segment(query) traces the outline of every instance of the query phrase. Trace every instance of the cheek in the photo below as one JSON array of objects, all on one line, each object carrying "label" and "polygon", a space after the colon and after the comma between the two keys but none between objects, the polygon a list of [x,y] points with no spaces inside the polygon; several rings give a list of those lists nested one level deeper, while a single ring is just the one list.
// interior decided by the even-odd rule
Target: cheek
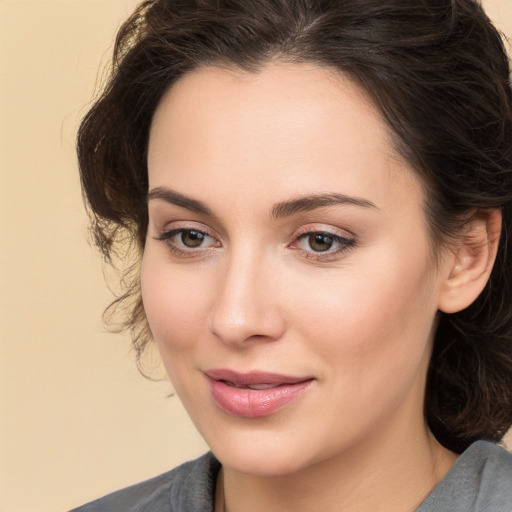
[{"label": "cheek", "polygon": [[155,255],[153,250],[149,249],[144,254],[141,271],[141,292],[146,316],[153,336],[162,355],[165,360],[165,352],[171,348],[176,351],[187,349],[193,341],[198,339],[196,334],[204,320],[204,316],[208,310],[206,303],[208,295],[207,284],[188,272],[184,272],[179,269],[172,269],[168,263]]},{"label": "cheek", "polygon": [[394,377],[393,372],[408,366],[413,369],[418,365],[428,347],[430,333],[437,309],[434,290],[435,277],[424,254],[411,255],[406,259],[390,252],[379,256],[372,252],[372,262],[345,269],[325,277],[325,283],[311,282],[306,296],[305,291],[294,290],[291,295],[308,298],[302,301],[295,299],[294,317],[302,328],[302,338],[316,340],[315,350],[324,360],[335,361],[344,368],[338,374],[369,383],[378,375],[384,378]]},{"label": "cheek", "polygon": [[329,287],[309,296],[307,301],[293,313],[297,324],[301,330],[299,338],[307,344],[306,355],[315,368],[321,368],[321,382],[331,391],[330,404],[336,411],[336,421],[353,430],[353,436],[361,436],[373,428],[379,428],[383,421],[405,401],[413,408],[422,403],[426,371],[430,354],[430,334],[436,310],[432,285],[432,276],[426,265],[420,273],[416,265],[398,264],[393,267],[389,262],[380,268],[365,265],[365,271],[358,272],[355,268],[329,280]]}]

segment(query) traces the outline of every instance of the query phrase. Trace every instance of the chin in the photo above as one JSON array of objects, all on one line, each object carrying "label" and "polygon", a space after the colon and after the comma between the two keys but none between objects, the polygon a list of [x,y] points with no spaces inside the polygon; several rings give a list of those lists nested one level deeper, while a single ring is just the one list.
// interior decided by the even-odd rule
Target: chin
[{"label": "chin", "polygon": [[288,475],[296,472],[315,463],[315,451],[313,445],[305,442],[291,433],[286,434],[278,429],[273,430],[269,427],[267,430],[249,429],[241,429],[236,432],[232,431],[225,435],[213,437],[211,431],[205,438],[213,453],[225,468],[244,474],[263,477],[275,477]]},{"label": "chin", "polygon": [[296,454],[276,453],[275,449],[263,450],[248,450],[246,449],[235,452],[231,450],[227,453],[222,451],[214,451],[215,456],[219,459],[222,465],[227,469],[243,474],[261,477],[278,477],[293,474],[307,466],[307,462],[299,460]]}]

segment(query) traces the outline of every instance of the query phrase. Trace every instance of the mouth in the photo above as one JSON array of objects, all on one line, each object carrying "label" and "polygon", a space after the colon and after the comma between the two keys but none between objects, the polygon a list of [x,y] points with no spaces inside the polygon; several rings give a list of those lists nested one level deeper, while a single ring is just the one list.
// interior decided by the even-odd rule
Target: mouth
[{"label": "mouth", "polygon": [[235,387],[239,389],[250,389],[254,390],[271,389],[279,386],[280,385],[272,384],[263,384],[243,385],[234,383],[230,381],[221,380],[226,384],[226,385],[231,387]]},{"label": "mouth", "polygon": [[241,373],[226,369],[212,369],[204,372],[208,382],[211,395],[216,405],[225,412],[231,415],[246,418],[258,418],[270,415],[284,408],[299,398],[308,390],[315,379],[311,377],[297,377],[259,371]]}]

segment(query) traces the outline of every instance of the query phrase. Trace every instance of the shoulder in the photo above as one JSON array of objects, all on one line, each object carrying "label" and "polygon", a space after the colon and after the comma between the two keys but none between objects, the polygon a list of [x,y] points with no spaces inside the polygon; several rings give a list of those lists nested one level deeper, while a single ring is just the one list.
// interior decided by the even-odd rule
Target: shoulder
[{"label": "shoulder", "polygon": [[208,453],[196,460],[187,462],[172,470],[163,474],[113,493],[76,509],[70,512],[186,512],[210,512],[213,507],[213,501],[216,478],[220,465],[212,454]]},{"label": "shoulder", "polygon": [[422,505],[418,508],[416,512],[512,512],[512,455],[504,449],[492,443],[484,441],[478,441],[469,447],[460,457],[445,477],[436,487]]}]

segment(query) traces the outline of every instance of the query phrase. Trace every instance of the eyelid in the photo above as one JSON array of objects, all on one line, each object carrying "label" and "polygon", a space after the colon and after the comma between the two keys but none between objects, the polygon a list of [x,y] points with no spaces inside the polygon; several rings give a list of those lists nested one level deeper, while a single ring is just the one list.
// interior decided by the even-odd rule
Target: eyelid
[{"label": "eyelid", "polygon": [[[325,261],[332,261],[342,257],[348,251],[354,248],[357,242],[356,236],[352,233],[346,230],[342,230],[331,225],[319,224],[310,224],[303,226],[294,233],[292,240],[288,247],[301,253],[301,255],[307,259],[320,262]],[[331,250],[327,250],[323,252],[309,251],[296,246],[297,243],[307,236],[315,233],[328,235],[338,243],[338,248]]]},{"label": "eyelid", "polygon": [[184,220],[178,220],[166,223],[161,227],[156,228],[159,234],[157,237],[165,236],[167,234],[173,231],[178,231],[195,230],[206,234],[214,239],[219,240],[219,235],[206,225],[200,222]]},{"label": "eyelid", "polygon": [[349,240],[357,238],[354,234],[346,229],[341,229],[334,226],[320,223],[311,223],[306,225],[302,226],[293,233],[293,238],[298,238],[306,234],[315,233],[326,233],[330,234]]},{"label": "eyelid", "polygon": [[[219,239],[218,235],[214,234],[210,228],[201,223],[190,221],[173,221],[173,222],[166,224],[165,227],[158,230],[159,233],[155,236],[153,238],[158,241],[164,242],[170,251],[180,256],[185,256],[192,257],[220,247],[222,245]],[[185,231],[196,231],[204,234],[213,240],[214,240],[215,244],[204,247],[200,247],[194,248],[179,244],[174,243],[172,240],[173,237]]]}]

